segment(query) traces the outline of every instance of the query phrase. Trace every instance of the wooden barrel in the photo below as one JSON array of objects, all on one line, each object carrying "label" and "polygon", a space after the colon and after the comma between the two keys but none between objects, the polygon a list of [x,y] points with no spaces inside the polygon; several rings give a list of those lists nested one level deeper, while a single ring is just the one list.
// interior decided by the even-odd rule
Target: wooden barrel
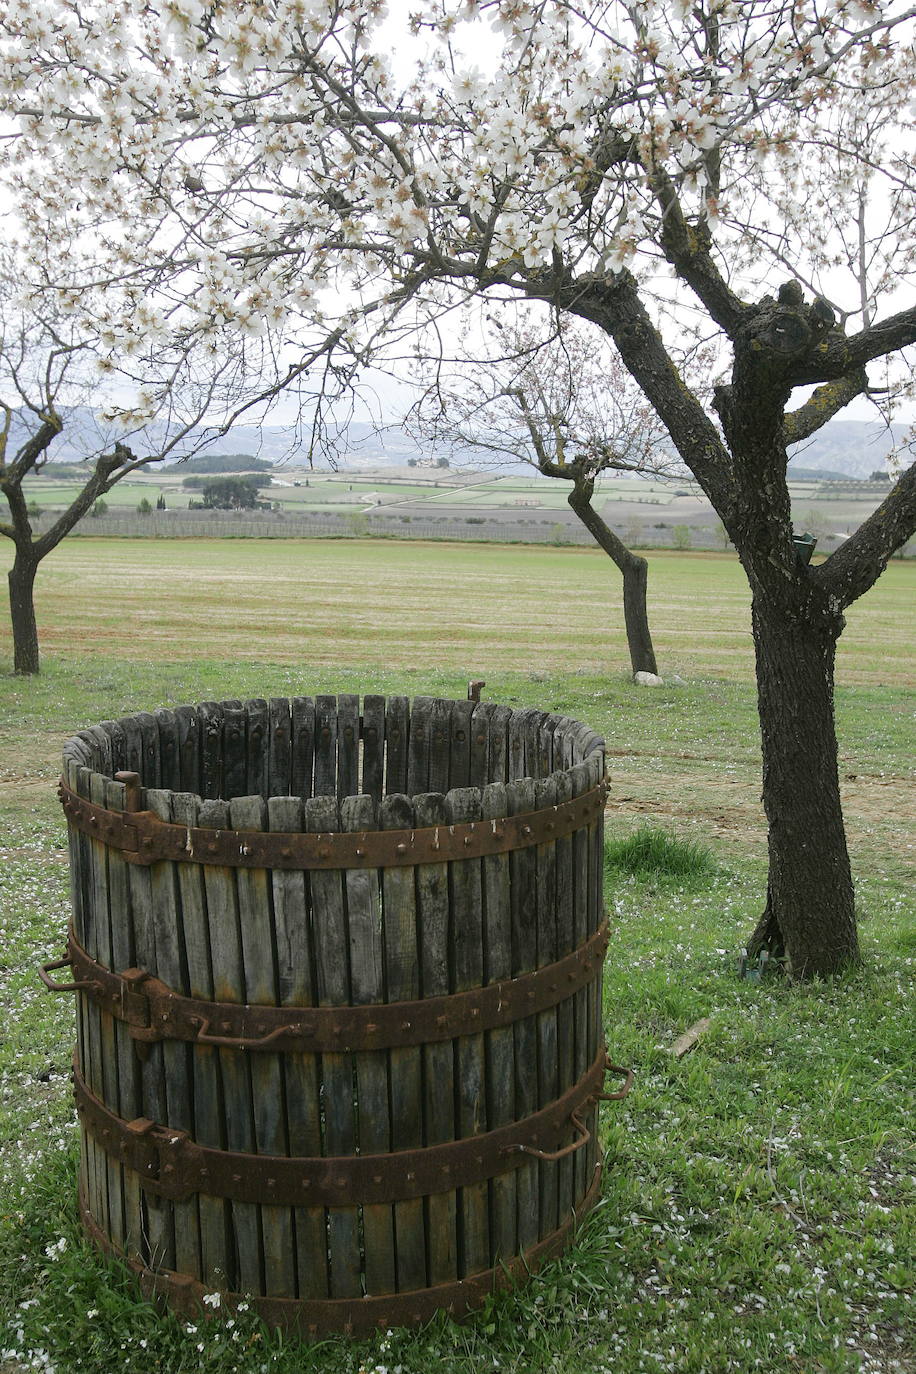
[{"label": "wooden barrel", "polygon": [[[441,1308],[459,1316],[562,1249],[598,1193],[597,1105],[608,1066],[601,1032],[602,904],[603,741],[587,727],[562,716],[474,701],[342,695],[200,704],[110,721],[76,735],[65,747],[61,795],[69,825],[73,918],[66,957],[42,971],[49,987],[77,991],[76,1099],[81,1121],[80,1201],[85,1229],[104,1250],[123,1258],[149,1290],[186,1312],[215,1291],[226,1308],[245,1296],[268,1321],[307,1335],[421,1323]],[[65,964],[73,970],[69,984],[50,977]]]}]

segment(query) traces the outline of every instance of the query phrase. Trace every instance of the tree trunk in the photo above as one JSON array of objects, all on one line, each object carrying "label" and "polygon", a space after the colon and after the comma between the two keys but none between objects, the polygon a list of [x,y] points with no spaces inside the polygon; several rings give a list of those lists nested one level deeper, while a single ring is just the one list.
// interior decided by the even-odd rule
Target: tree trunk
[{"label": "tree trunk", "polygon": [[623,564],[618,563],[623,577],[623,604],[626,634],[633,674],[642,671],[657,675],[656,658],[649,628],[647,608],[648,563],[645,559],[627,551],[627,557]]},{"label": "tree trunk", "polygon": [[14,671],[18,674],[37,674],[40,670],[38,636],[34,605],[34,585],[39,560],[22,554],[18,548],[13,565],[8,574],[11,620],[14,649]]},{"label": "tree trunk", "polygon": [[656,660],[648,621],[647,602],[648,564],[645,559],[632,553],[608,526],[590,503],[591,486],[578,480],[568,496],[568,502],[575,513],[619,569],[623,578],[623,600],[625,627],[633,675],[640,671],[657,674]]},{"label": "tree trunk", "polygon": [[811,596],[791,609],[773,606],[773,598],[756,595],[753,606],[753,627],[757,658],[758,703],[763,745],[763,802],[769,826],[769,877],[766,909],[750,943],[750,953],[765,947],[775,956],[785,954],[791,975],[801,978],[832,975],[859,962],[853,886],[840,801],[833,695],[835,651],[842,620],[825,603]]}]

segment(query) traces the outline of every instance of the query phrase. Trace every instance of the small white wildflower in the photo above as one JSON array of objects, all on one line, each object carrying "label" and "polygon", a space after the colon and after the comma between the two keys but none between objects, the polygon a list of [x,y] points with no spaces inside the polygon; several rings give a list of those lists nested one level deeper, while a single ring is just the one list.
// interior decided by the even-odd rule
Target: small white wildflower
[{"label": "small white wildflower", "polygon": [[219,1292],[215,1292],[208,1294],[204,1294],[202,1299],[203,1303],[215,1309],[220,1306],[221,1296]]}]

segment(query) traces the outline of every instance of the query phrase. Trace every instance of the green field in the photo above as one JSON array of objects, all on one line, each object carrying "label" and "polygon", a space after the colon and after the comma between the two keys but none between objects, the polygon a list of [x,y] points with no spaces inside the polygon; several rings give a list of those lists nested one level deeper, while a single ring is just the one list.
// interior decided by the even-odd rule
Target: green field
[{"label": "green field", "polygon": [[[275,468],[276,484],[266,479],[259,495],[292,515],[319,512],[351,513],[374,505],[377,497],[384,506],[409,505],[415,519],[434,514],[444,506],[457,507],[468,514],[501,520],[523,517],[531,511],[568,513],[567,484],[524,474],[505,476],[494,472],[432,468],[311,470],[282,465]],[[598,478],[594,505],[614,522],[633,522],[649,527],[659,519],[717,528],[717,518],[694,480],[642,480],[625,474]],[[793,482],[789,483],[795,522],[822,537],[852,530],[875,508],[887,490],[864,483]],[[183,468],[175,466],[163,471],[145,471],[114,487],[105,499],[113,513],[134,510],[144,497],[154,503],[162,493],[170,510],[185,509],[190,499],[201,494],[183,487]],[[25,484],[26,496],[48,511],[62,507],[76,497],[77,485],[44,475],[30,478]]]},{"label": "green field", "polygon": [[[916,992],[913,613],[916,563],[897,563],[851,611],[839,652],[837,702],[843,788],[866,964],[860,973],[814,988],[739,981],[735,958],[765,898],[765,849],[747,586],[732,555],[650,555],[650,608],[662,674],[685,681],[643,690],[629,682],[616,571],[593,550],[380,541],[67,541],[41,568],[37,601],[45,671],[34,681],[13,677],[5,611],[0,642],[0,976],[5,1017],[0,1057],[0,1372],[287,1374],[445,1374],[753,1374],[911,1374],[915,1368],[916,1202],[912,1052]],[[463,694],[469,677],[485,677],[488,699],[570,713],[606,734],[609,758],[608,840],[630,836],[642,823],[707,847],[712,864],[694,874],[649,874],[608,867],[605,894],[614,926],[606,973],[605,1021],[612,1059],[636,1070],[632,1096],[603,1108],[604,1198],[573,1249],[517,1294],[506,1294],[461,1327],[442,1319],[420,1333],[391,1332],[357,1345],[335,1338],[307,1348],[279,1339],[250,1318],[186,1324],[160,1315],[82,1242],[74,1208],[75,1132],[67,1070],[74,1034],[72,1001],[43,994],[33,970],[61,948],[69,909],[64,829],[54,794],[61,742],[78,727],[136,710],[209,699],[342,691]],[[675,1038],[704,1016],[711,1026],[683,1060],[667,1053]]]}]

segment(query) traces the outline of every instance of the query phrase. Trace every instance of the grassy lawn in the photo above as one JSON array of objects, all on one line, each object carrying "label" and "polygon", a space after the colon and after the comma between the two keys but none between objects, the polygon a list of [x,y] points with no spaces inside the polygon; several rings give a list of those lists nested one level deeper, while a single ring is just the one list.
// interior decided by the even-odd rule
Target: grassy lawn
[{"label": "grassy lawn", "polygon": [[[866,964],[858,974],[811,988],[739,981],[734,963],[765,895],[765,848],[746,585],[732,556],[651,555],[650,598],[661,671],[685,682],[641,690],[627,680],[617,574],[592,550],[372,542],[75,541],[42,566],[38,603],[45,672],[34,682],[12,677],[9,637],[0,638],[0,979],[5,1013],[0,1058],[0,1371],[212,1371],[216,1374],[481,1374],[492,1369],[537,1374],[747,1374],[912,1374],[915,1369],[916,1207],[913,1050],[915,974],[912,611],[916,565],[898,563],[851,612],[839,659],[837,699],[843,784]],[[488,699],[569,712],[605,733],[610,758],[609,847],[645,824],[705,847],[710,863],[678,877],[608,865],[605,892],[614,927],[606,971],[606,1030],[612,1058],[637,1072],[631,1097],[603,1108],[604,1196],[573,1249],[518,1293],[505,1295],[460,1327],[440,1319],[424,1330],[300,1347],[265,1330],[248,1313],[228,1322],[182,1323],[159,1314],[81,1240],[75,1209],[76,1132],[67,1073],[74,1034],[72,1001],[45,995],[33,970],[61,948],[69,908],[64,832],[54,791],[61,742],[76,728],[135,710],[206,699],[339,691],[463,694],[468,677],[486,677]],[[700,1017],[710,1028],[681,1060],[667,1050]]]}]

